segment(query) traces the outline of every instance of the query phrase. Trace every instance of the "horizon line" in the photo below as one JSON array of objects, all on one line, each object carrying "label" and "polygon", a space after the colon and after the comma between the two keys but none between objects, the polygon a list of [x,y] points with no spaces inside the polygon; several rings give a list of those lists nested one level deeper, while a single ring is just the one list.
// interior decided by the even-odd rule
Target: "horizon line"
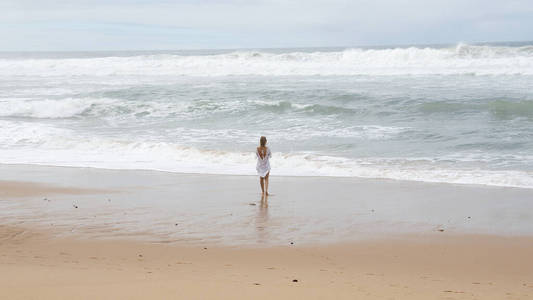
[{"label": "horizon line", "polygon": [[514,41],[485,41],[475,42],[459,41],[453,42],[431,43],[394,44],[373,44],[363,45],[341,46],[302,46],[280,47],[238,47],[230,48],[226,47],[222,48],[177,48],[155,49],[125,49],[121,50],[117,49],[76,50],[0,50],[0,53],[19,53],[26,52],[30,53],[73,52],[140,52],[163,51],[218,51],[241,50],[273,50],[296,49],[334,49],[373,48],[401,48],[417,46],[431,46],[444,47],[462,44],[473,45],[484,45],[491,44],[512,46],[513,44],[528,43],[533,43],[533,40],[516,40]]}]

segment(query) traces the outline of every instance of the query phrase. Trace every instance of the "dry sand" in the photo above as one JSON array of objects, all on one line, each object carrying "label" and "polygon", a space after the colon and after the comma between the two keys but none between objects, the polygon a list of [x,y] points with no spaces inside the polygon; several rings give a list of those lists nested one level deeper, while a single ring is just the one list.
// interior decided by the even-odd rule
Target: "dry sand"
[{"label": "dry sand", "polygon": [[[408,234],[355,242],[313,246],[296,244],[291,245],[259,248],[228,246],[169,244],[119,240],[92,240],[83,235],[59,238],[47,230],[24,224],[18,226],[0,225],[0,299],[533,299],[533,237],[511,237],[480,235],[462,235],[436,231],[418,235]],[[50,193],[67,195],[81,193],[91,193],[90,189],[67,188],[20,182],[4,182],[0,184],[3,195],[10,195],[10,201],[16,201],[16,197],[43,196]]]},{"label": "dry sand", "polygon": [[408,237],[404,240],[395,239],[316,247],[300,247],[296,245],[268,248],[189,247],[122,241],[87,241],[51,238],[44,234],[21,228],[2,226],[0,230],[0,299],[313,299],[533,299],[533,239],[474,236],[434,236],[422,238]]}]

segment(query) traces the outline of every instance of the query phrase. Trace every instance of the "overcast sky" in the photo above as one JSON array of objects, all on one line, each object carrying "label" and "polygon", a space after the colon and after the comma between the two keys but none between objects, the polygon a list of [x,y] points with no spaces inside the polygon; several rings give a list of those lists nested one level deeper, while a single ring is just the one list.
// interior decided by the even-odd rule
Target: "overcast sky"
[{"label": "overcast sky", "polygon": [[189,0],[181,1],[159,0],[0,0],[0,51],[39,50],[116,50],[244,48],[383,45],[507,41],[520,41],[533,40],[533,0],[296,0]]}]

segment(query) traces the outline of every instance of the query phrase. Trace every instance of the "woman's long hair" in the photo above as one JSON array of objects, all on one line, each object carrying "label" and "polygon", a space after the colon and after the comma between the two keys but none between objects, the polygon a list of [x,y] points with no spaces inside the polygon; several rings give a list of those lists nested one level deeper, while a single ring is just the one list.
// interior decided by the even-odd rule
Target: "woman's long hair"
[{"label": "woman's long hair", "polygon": [[267,142],[267,140],[265,136],[261,136],[260,139],[260,145],[261,147],[265,147],[265,146]]}]

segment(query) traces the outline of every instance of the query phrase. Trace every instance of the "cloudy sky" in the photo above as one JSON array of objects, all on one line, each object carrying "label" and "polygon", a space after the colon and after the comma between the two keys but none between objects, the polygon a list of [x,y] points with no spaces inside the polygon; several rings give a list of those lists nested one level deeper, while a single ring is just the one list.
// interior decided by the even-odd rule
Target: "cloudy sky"
[{"label": "cloudy sky", "polygon": [[110,50],[185,49],[340,46],[389,45],[533,40],[533,0],[310,0],[185,0],[181,1],[153,0],[0,0],[0,51],[37,50]]}]

